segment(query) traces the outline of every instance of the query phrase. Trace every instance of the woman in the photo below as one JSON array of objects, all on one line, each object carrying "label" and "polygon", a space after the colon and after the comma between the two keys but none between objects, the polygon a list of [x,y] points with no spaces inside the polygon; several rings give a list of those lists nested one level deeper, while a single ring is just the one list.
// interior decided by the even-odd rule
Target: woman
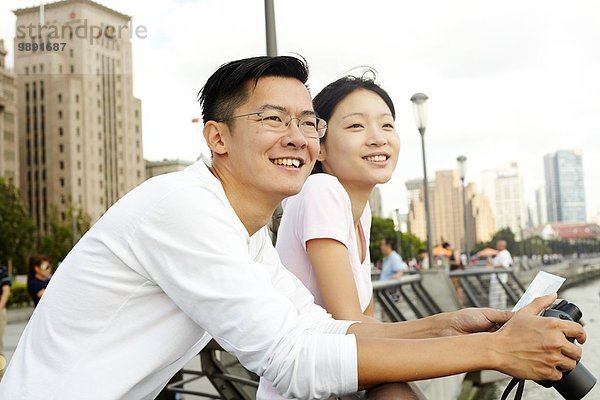
[{"label": "woman", "polygon": [[276,246],[284,265],[296,275],[315,296],[315,302],[325,308],[337,319],[373,322],[373,304],[369,244],[371,214],[368,199],[375,186],[389,181],[397,163],[400,145],[399,137],[395,128],[395,111],[393,103],[386,91],[369,78],[348,76],[337,80],[326,87],[314,98],[315,113],[328,122],[327,134],[321,141],[321,150],[313,173],[308,179],[300,193],[286,200]]},{"label": "woman", "polygon": [[[323,307],[337,319],[371,322],[377,322],[374,317],[369,246],[371,215],[368,199],[375,186],[389,181],[397,163],[400,143],[395,127],[395,108],[387,92],[370,78],[346,76],[328,85],[315,98],[313,102],[316,114],[327,121],[327,133],[321,140],[321,149],[312,174],[307,180],[299,194],[284,200],[282,217],[278,232],[276,247],[283,265],[295,274],[314,295],[316,303]],[[378,388],[380,396],[385,396],[385,390],[411,398],[410,390],[400,384]],[[262,378],[257,398],[279,398],[267,381]]]},{"label": "woman", "polygon": [[52,267],[50,261],[46,256],[39,255],[29,257],[29,264],[27,284],[28,293],[34,301],[34,305],[37,306],[51,278]]}]

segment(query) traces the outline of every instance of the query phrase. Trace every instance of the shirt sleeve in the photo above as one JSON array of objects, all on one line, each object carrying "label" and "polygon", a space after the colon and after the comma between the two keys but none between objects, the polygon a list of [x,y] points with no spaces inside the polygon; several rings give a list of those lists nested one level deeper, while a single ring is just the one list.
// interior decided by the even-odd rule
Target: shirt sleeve
[{"label": "shirt sleeve", "polygon": [[306,249],[306,242],[312,239],[327,238],[337,240],[349,248],[349,233],[348,220],[351,215],[351,207],[349,198],[343,187],[336,178],[325,174],[319,174],[311,177],[306,183],[301,194],[290,206],[297,207],[298,218],[297,223],[297,231],[300,239]]},{"label": "shirt sleeve", "polygon": [[138,229],[132,233],[128,244],[139,265],[158,286],[193,320],[210,334],[227,351],[235,354],[245,367],[270,380],[284,396],[299,398],[326,398],[332,394],[348,393],[357,390],[357,367],[356,342],[353,335],[341,335],[351,323],[341,324],[335,322],[321,309],[309,304],[313,299],[306,290],[300,291],[290,273],[277,275],[277,291],[266,263],[274,261],[256,262],[249,254],[249,238],[232,210],[215,195],[207,190],[188,190],[169,194],[143,218]]}]

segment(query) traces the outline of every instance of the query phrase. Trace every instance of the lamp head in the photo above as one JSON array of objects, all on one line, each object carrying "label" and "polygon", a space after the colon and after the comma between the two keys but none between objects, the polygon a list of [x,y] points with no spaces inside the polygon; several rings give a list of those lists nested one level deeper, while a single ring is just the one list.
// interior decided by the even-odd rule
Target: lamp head
[{"label": "lamp head", "polygon": [[466,163],[467,157],[463,155],[462,155],[458,157],[457,156],[458,167],[461,180],[464,180],[466,175]]},{"label": "lamp head", "polygon": [[428,100],[428,96],[422,93],[415,93],[410,99],[413,104],[413,108],[415,120],[416,125],[422,136],[425,131],[427,121],[427,117],[426,102]]}]

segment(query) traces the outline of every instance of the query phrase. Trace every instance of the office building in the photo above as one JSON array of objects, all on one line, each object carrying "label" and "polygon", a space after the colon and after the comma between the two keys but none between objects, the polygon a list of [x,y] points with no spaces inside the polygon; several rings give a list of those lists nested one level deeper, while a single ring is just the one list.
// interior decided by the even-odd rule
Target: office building
[{"label": "office building", "polygon": [[[81,208],[94,222],[118,199],[145,179],[145,167],[142,150],[141,101],[133,96],[130,17],[89,0],[66,0],[41,6],[16,10],[17,21],[16,25],[15,48],[24,48],[15,54],[15,69],[18,76],[18,94],[21,192],[37,226],[44,232],[47,228],[47,218],[52,207],[56,206],[64,220],[66,207]],[[33,51],[33,44],[44,44],[43,50]]]},{"label": "office building", "polygon": [[4,41],[0,39],[0,178],[18,187],[19,185],[18,131],[17,126],[18,122],[17,117],[17,91],[15,74],[8,70],[6,63],[6,58],[7,52],[4,46]]},{"label": "office building", "polygon": [[544,155],[544,166],[546,185],[546,192],[547,212],[548,222],[586,222],[586,210],[583,167],[581,153],[579,150],[561,150],[551,154]]}]

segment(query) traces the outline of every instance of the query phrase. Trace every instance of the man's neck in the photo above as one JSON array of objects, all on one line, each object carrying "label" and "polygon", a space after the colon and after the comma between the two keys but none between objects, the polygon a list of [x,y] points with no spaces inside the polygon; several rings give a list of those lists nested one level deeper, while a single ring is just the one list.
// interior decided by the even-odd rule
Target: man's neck
[{"label": "man's neck", "polygon": [[230,204],[250,236],[254,235],[256,232],[269,223],[277,206],[283,199],[276,196],[246,187],[242,187],[234,181],[223,178],[215,168],[210,168],[211,172],[220,182]]}]

